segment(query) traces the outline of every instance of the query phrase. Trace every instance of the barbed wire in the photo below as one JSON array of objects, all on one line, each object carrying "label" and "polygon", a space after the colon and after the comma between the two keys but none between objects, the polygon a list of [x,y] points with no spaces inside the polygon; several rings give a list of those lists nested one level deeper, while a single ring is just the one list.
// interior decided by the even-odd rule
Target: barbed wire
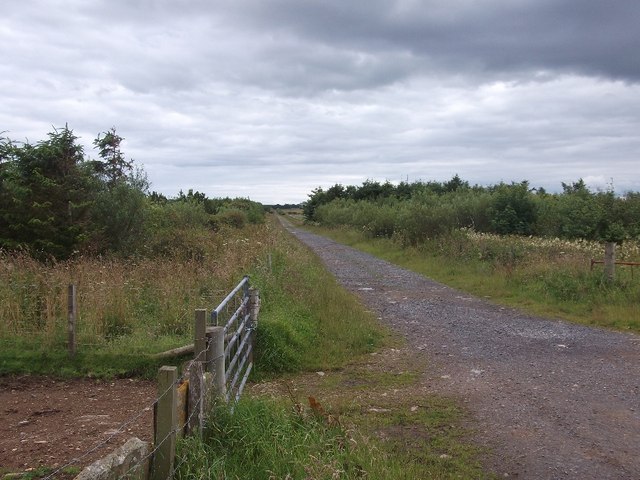
[{"label": "barbed wire", "polygon": [[[43,480],[48,480],[52,479],[63,470],[71,466],[80,462],[93,453],[103,448],[113,440],[116,436],[122,434],[127,427],[140,418],[159,402],[165,395],[184,381],[184,374],[168,386],[166,390],[159,395],[148,405],[136,414],[123,423],[115,430],[105,440],[98,443],[79,456],[74,458],[45,477]],[[171,436],[177,434],[180,430],[184,431],[198,411],[202,411],[202,406],[198,409],[194,408],[191,413],[183,424],[174,426],[166,436],[154,445],[154,447],[146,456],[142,458],[124,474],[124,478],[135,469],[140,467],[145,461],[153,456]],[[207,372],[211,363],[227,356],[223,353],[211,359],[206,359],[207,349],[204,349],[196,354],[194,361],[201,361],[206,367]],[[168,480],[172,478],[175,473],[186,461],[187,457],[183,456],[179,462],[172,467],[172,471],[169,473]],[[242,310],[247,300],[242,297],[239,308],[236,298],[232,308],[236,310],[235,314]],[[203,405],[206,389],[204,383],[200,393],[199,403]],[[205,337],[198,340],[208,340],[208,334]],[[226,305],[227,312],[229,312],[229,305]]]},{"label": "barbed wire", "polygon": [[[151,458],[168,439],[173,435],[186,428],[199,410],[203,410],[202,406],[200,409],[193,408],[191,413],[183,424],[175,426],[156,446],[145,456],[138,460],[137,464],[132,466],[123,476],[125,478],[136,469],[143,465],[146,460]],[[174,465],[167,479],[170,480],[181,465],[186,462],[187,457],[183,456],[181,460],[178,464]],[[205,396],[205,390],[203,387],[200,392],[198,403],[203,404]]]},{"label": "barbed wire", "polygon": [[105,447],[115,437],[124,432],[124,429],[140,418],[162,398],[175,386],[179,383],[180,379],[175,381],[163,392],[135,415],[131,417],[123,423],[107,437],[107,439],[98,443],[78,457],[74,458],[45,477],[43,480],[49,480],[53,478],[64,469],[80,462],[93,453]]},{"label": "barbed wire", "polygon": [[[185,375],[181,375],[178,379],[170,384],[166,389],[144,408],[135,415],[131,417],[110,434],[106,440],[100,442],[89,449],[79,456],[74,458],[51,473],[42,480],[49,480],[55,478],[56,475],[66,468],[80,462],[93,453],[103,448],[114,439],[118,435],[124,432],[126,428],[141,417],[147,412],[161,399],[173,389],[183,383]],[[175,427],[161,440],[155,445],[153,450],[139,461],[137,465],[132,467],[129,471],[125,473],[125,477],[132,470],[136,468],[143,462],[152,456],[169,437],[181,430],[185,429],[197,411],[195,408],[184,424]],[[201,362],[205,364],[224,357],[224,355],[219,355],[205,362]],[[205,390],[203,387],[200,397],[200,402],[204,401]],[[202,351],[198,356],[207,351]],[[185,462],[182,461],[178,464],[180,465]]]}]

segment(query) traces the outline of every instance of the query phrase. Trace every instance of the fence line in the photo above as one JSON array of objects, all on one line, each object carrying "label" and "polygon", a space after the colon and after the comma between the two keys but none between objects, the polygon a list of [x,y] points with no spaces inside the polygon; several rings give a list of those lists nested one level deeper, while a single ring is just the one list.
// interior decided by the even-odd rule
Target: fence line
[{"label": "fence line", "polygon": [[[231,410],[241,396],[253,366],[253,354],[255,343],[255,333],[260,305],[259,291],[250,287],[249,277],[245,276],[241,281],[210,314],[211,324],[207,325],[207,310],[195,310],[194,341],[193,348],[194,358],[184,370],[182,378],[178,378],[176,367],[163,366],[159,371],[158,380],[161,392],[151,404],[154,408],[154,439],[153,448],[120,476],[126,477],[137,468],[143,468],[142,479],[169,480],[185,459],[175,464],[176,437],[186,434],[201,434],[204,419],[215,398],[231,404]],[[124,428],[150,409],[146,408],[124,423],[112,436],[49,475],[45,480],[52,478],[65,468],[74,464],[103,447]],[[165,353],[178,352],[181,348]],[[149,460],[149,469],[144,467]]]},{"label": "fence line", "polygon": [[66,468],[78,463],[93,453],[107,446],[113,438],[124,432],[127,427],[140,418],[146,413],[153,409],[158,400],[168,393],[173,386],[169,386],[168,388],[151,402],[137,413],[127,419],[104,440],[97,443],[78,457],[75,457],[65,464],[59,467],[42,479],[45,480],[49,480],[55,478],[56,475]]}]

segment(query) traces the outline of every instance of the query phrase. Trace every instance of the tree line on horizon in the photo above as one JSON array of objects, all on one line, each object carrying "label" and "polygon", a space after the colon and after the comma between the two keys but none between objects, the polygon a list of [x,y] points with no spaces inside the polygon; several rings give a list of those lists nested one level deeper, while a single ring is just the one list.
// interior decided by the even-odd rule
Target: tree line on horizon
[{"label": "tree line on horizon", "polygon": [[362,229],[374,236],[399,237],[407,243],[415,244],[427,238],[433,238],[460,228],[470,228],[479,232],[504,234],[544,236],[575,239],[622,242],[626,239],[640,239],[640,193],[631,191],[619,196],[611,190],[591,191],[582,179],[572,183],[562,183],[562,193],[548,193],[544,188],[532,188],[528,181],[503,183],[487,186],[471,185],[456,174],[449,181],[441,182],[433,181],[401,182],[395,185],[388,181],[383,183],[367,179],[361,186],[336,184],[325,190],[320,187],[312,190],[302,208],[306,220],[330,226],[349,226]]},{"label": "tree line on horizon", "polygon": [[263,206],[247,199],[210,199],[203,193],[191,190],[172,199],[148,190],[150,186],[145,172],[121,151],[122,138],[113,128],[98,135],[93,143],[98,159],[88,157],[71,129],[66,126],[49,133],[46,139],[35,143],[17,142],[0,135],[0,251],[25,251],[36,258],[61,260],[80,254],[99,255],[108,254],[149,256],[179,253],[188,255],[198,251],[198,238],[225,225],[241,227],[247,223],[260,223],[264,216]]}]

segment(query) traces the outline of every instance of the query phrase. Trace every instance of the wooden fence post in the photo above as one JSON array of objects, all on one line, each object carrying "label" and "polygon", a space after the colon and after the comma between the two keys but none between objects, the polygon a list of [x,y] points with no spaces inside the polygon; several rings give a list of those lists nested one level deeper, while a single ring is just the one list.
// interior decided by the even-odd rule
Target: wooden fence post
[{"label": "wooden fence post", "polygon": [[203,427],[204,417],[204,396],[206,391],[204,383],[202,362],[195,361],[190,364],[189,369],[188,418],[189,420],[187,428],[188,435],[201,435]]},{"label": "wooden fence post", "polygon": [[226,394],[226,378],[225,365],[224,342],[224,327],[213,327],[209,333],[210,337],[209,348],[207,354],[207,362],[209,365],[209,369],[213,374],[213,392],[215,396],[223,398]]},{"label": "wooden fence post", "polygon": [[604,267],[605,277],[607,281],[612,282],[615,280],[615,250],[616,244],[613,242],[606,242],[605,246]]},{"label": "wooden fence post", "polygon": [[250,320],[253,327],[257,324],[259,311],[260,307],[260,303],[259,290],[252,287],[249,292],[250,297],[249,306]]},{"label": "wooden fence post", "polygon": [[158,378],[158,399],[155,411],[154,428],[155,433],[154,446],[155,452],[152,462],[152,480],[165,480],[173,475],[173,470],[175,458],[176,436],[177,384],[177,367],[164,366],[160,368]]},{"label": "wooden fence post", "polygon": [[206,333],[206,317],[207,311],[203,309],[197,309],[195,312],[194,339],[194,361],[199,362],[206,362],[206,357],[207,342]]},{"label": "wooden fence post", "polygon": [[249,325],[251,329],[250,335],[251,335],[250,341],[251,343],[251,351],[249,360],[252,362],[254,361],[254,355],[256,344],[256,330],[257,326],[260,307],[260,303],[259,290],[252,287],[249,291],[250,298],[249,305],[249,314],[250,316]]},{"label": "wooden fence post", "polygon": [[76,351],[76,333],[77,311],[77,290],[75,284],[70,284],[68,287],[68,351],[71,358],[75,357]]}]

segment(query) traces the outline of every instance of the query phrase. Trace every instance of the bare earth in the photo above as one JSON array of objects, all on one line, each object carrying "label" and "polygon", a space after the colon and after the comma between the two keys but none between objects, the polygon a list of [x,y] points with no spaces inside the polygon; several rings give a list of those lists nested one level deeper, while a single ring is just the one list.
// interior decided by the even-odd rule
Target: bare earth
[{"label": "bare earth", "polygon": [[355,293],[387,324],[406,337],[410,347],[425,360],[424,383],[434,392],[458,398],[471,412],[477,441],[490,447],[494,453],[486,460],[487,468],[502,477],[525,479],[640,479],[640,337],[531,316],[475,298],[366,254],[319,236],[296,229],[287,224],[288,229],[316,252],[344,286]]},{"label": "bare earth", "polygon": [[[80,457],[73,466],[83,467],[104,456],[133,436],[148,441],[152,439],[152,402],[157,394],[155,382],[132,379],[104,380],[83,379],[59,380],[43,377],[22,376],[18,377],[0,378],[0,477],[6,472],[25,472],[41,466],[56,468]],[[102,446],[91,453],[85,454],[98,445]],[[123,424],[131,419],[131,423],[121,428]]]}]

